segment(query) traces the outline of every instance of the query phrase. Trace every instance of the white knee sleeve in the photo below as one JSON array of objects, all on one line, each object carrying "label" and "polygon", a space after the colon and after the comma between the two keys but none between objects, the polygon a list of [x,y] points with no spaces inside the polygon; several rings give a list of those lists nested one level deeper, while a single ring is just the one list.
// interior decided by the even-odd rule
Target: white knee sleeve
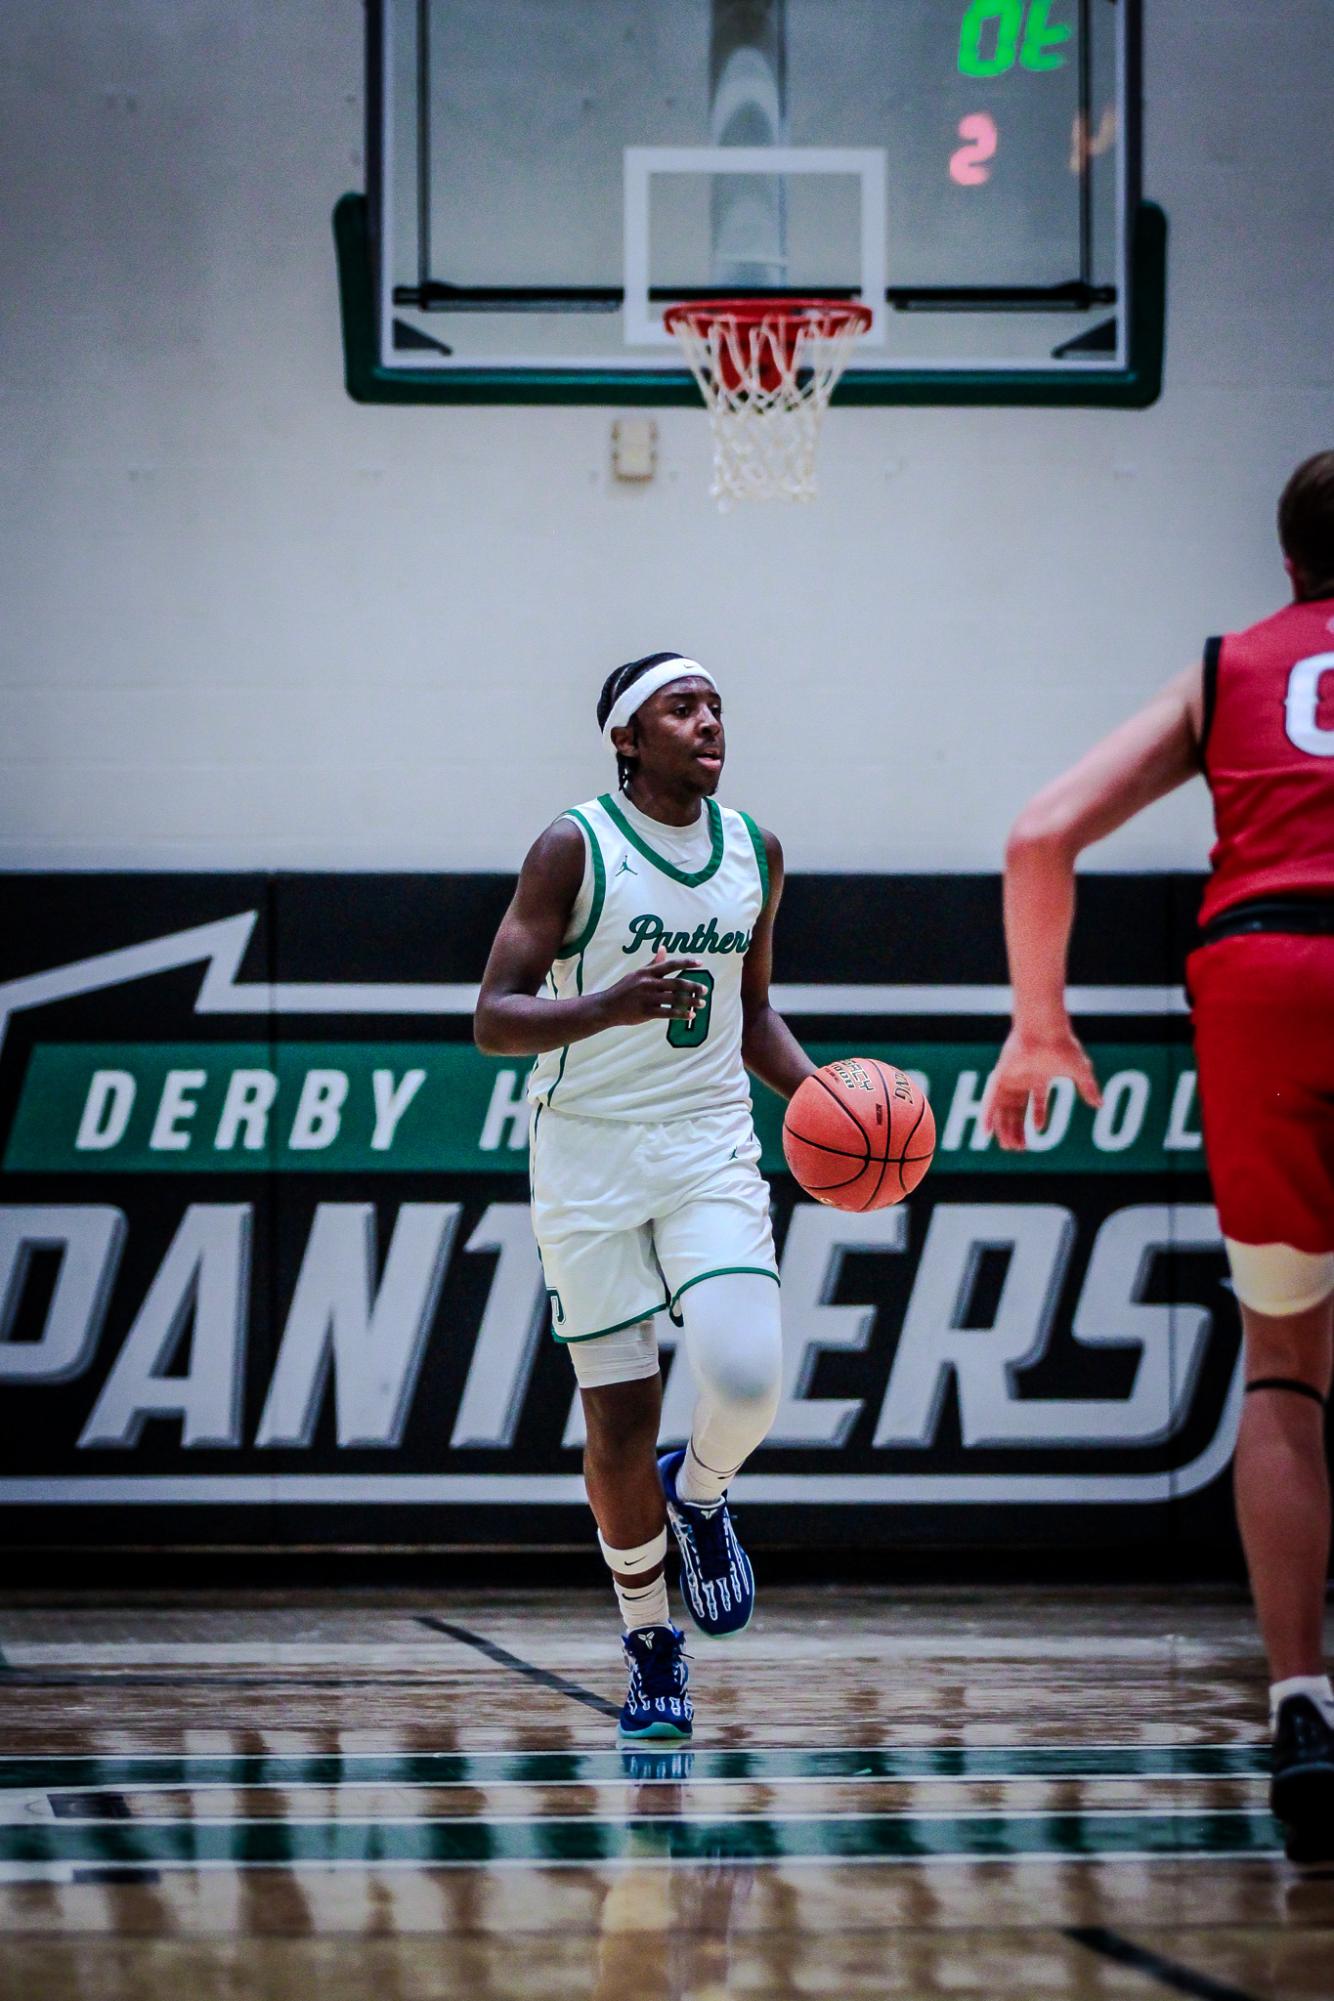
[{"label": "white knee sleeve", "polygon": [[1309,1254],[1282,1243],[1247,1245],[1226,1239],[1226,1246],[1237,1300],[1255,1312],[1270,1317],[1285,1317],[1307,1311],[1318,1305],[1334,1291],[1334,1253]]},{"label": "white knee sleeve", "polygon": [[680,1302],[687,1358],[699,1392],[691,1435],[694,1452],[707,1467],[730,1477],[762,1442],[776,1415],[782,1380],[782,1347],[779,1286],[770,1278],[754,1272],[713,1276],[684,1292]]},{"label": "white knee sleeve", "polygon": [[656,1334],[652,1320],[645,1320],[608,1334],[565,1343],[580,1388],[596,1388],[653,1377],[660,1369]]}]

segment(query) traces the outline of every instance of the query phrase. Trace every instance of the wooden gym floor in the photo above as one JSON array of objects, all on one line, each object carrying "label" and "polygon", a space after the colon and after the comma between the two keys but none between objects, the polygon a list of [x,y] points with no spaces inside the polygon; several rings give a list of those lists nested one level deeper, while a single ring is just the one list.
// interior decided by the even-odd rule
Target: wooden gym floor
[{"label": "wooden gym floor", "polygon": [[1334,1994],[1334,1870],[1299,1872],[1286,1863],[1265,1805],[1261,1670],[1246,1606],[1232,1594],[1093,1590],[769,1590],[752,1632],[725,1647],[693,1642],[694,1749],[620,1752],[612,1734],[622,1684],[612,1612],[602,1594],[386,1592],[0,1597],[0,1993],[6,2001],[290,2001],[623,2001],[849,2001],[862,1995],[957,2001],[1145,2001],[1174,1993],[1228,2001],[1328,2001]]}]

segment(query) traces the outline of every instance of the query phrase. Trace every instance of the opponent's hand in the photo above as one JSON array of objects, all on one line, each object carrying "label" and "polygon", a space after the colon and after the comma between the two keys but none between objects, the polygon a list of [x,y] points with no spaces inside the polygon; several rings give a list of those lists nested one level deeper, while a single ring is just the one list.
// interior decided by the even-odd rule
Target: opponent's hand
[{"label": "opponent's hand", "polygon": [[1012,1028],[985,1090],[982,1114],[983,1129],[994,1132],[1003,1150],[1022,1151],[1026,1147],[1025,1120],[1031,1102],[1034,1128],[1040,1132],[1046,1124],[1051,1082],[1057,1077],[1071,1078],[1083,1102],[1095,1108],[1102,1104],[1101,1092],[1090,1058],[1071,1028],[1037,1037]]},{"label": "opponent's hand", "polygon": [[707,999],[706,988],[683,977],[699,967],[697,961],[681,958],[670,958],[660,949],[651,962],[632,971],[598,997],[605,1026],[621,1026],[657,1019],[681,1019],[692,1023],[695,1014]]}]

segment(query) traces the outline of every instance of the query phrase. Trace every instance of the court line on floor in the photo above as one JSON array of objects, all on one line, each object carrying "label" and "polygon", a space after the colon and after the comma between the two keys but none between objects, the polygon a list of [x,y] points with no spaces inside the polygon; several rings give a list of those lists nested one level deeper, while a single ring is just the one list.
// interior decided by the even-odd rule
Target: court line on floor
[{"label": "court line on floor", "polygon": [[[1007,1868],[1097,1866],[1104,1862],[1207,1864],[1283,1861],[1283,1849],[1184,1850],[1165,1855],[1161,1849],[1123,1850],[1110,1855],[1018,1854],[987,1858],[967,1854],[814,1856],[754,1855],[746,1857],[642,1855],[605,1858],[594,1864],[545,1858],[540,1863],[524,1858],[489,1858],[484,1865],[471,1861],[400,1859],[303,1861],[195,1860],[182,1864],[114,1865],[117,1880],[157,1881],[157,1872],[177,1868],[193,1873],[240,1873],[285,1869],[294,1874],[357,1871],[374,1874],[403,1872],[475,1870],[481,1865],[490,1871],[556,1870],[595,1867],[609,1871],[700,1868],[714,1872],[722,1861],[751,1868],[904,1867],[975,1867],[979,1859],[1004,1862]],[[0,1885],[30,1882],[59,1883],[86,1880],[82,1868],[68,1863],[13,1863],[0,1860]]]},{"label": "court line on floor", "polygon": [[1142,1780],[1261,1780],[1269,1775],[1268,1745],[845,1745],[732,1747],[688,1744],[655,1751],[647,1745],[616,1749],[427,1751],[356,1753],[200,1753],[148,1752],[93,1755],[46,1753],[0,1755],[0,1793],[31,1792],[262,1790],[364,1786],[439,1789],[514,1786],[595,1786],[629,1782],[644,1784],[975,1782]]},{"label": "court line on floor", "polygon": [[11,1665],[5,1677],[6,1686],[57,1688],[192,1688],[293,1690],[402,1687],[407,1676],[424,1689],[438,1685],[439,1673],[421,1666],[390,1668],[377,1675],[302,1675],[294,1669],[272,1672],[199,1674],[188,1672],[149,1674],[112,1668],[81,1673],[22,1668]]},{"label": "court line on floor", "polygon": [[66,1821],[0,1828],[0,1867],[144,1866],[162,1869],[355,1866],[372,1869],[389,1866],[601,1865],[648,1860],[722,1863],[883,1861],[928,1863],[948,1859],[1011,1861],[1024,1856],[1060,1860],[1108,1861],[1134,1853],[1163,1861],[1194,1856],[1280,1857],[1272,1820],[1264,1813],[1206,1812],[1181,1815],[1114,1813],[729,1817],[554,1817],[546,1821],[493,1816],[444,1821],[273,1820],[236,1822],[111,1822],[88,1828]]},{"label": "court line on floor", "polygon": [[[30,1815],[45,1808],[55,1817],[87,1825],[126,1819],[156,1820],[164,1809],[139,1813],[135,1803],[145,1799],[169,1799],[192,1803],[185,1817],[191,1824],[237,1824],[256,1816],[240,1807],[231,1814],[208,1811],[217,1794],[330,1794],[332,1802],[321,1818],[332,1819],[347,1809],[339,1803],[365,1793],[414,1793],[415,1787],[354,1780],[328,1785],[236,1785],[228,1782],[134,1787],[127,1792],[46,1788],[0,1791],[0,1827],[25,1824]],[[617,1812],[614,1800],[617,1785],[632,1789],[636,1797],[658,1790],[688,1791],[696,1805],[695,1813],[679,1811],[663,1816],[686,1821],[725,1812],[740,1820],[821,1818],[819,1811],[804,1811],[798,1801],[812,1789],[869,1783],[809,1778],[739,1780],[649,1777],[628,1773],[610,1781],[542,1782],[507,1781],[420,1787],[427,1794],[482,1790],[501,1798],[506,1792],[550,1789],[563,1793],[583,1791],[607,1797],[595,1800],[591,1811],[604,1817]],[[1080,1788],[1080,1812],[1111,1817],[1131,1810],[1125,1805],[1096,1806],[1097,1793],[1084,1790],[1110,1784],[1125,1787],[1126,1779],[1086,1778],[1055,1781],[1012,1774],[978,1780],[930,1778],[873,1783],[907,1787],[911,1797],[925,1805],[936,1787],[944,1785],[962,1789],[1061,1784]],[[1261,1798],[1266,1778],[1197,1780],[1175,1775],[1158,1775],[1136,1796],[1146,1804],[1170,1799],[1178,1787],[1219,1784],[1247,1787]],[[741,1812],[730,1803],[739,1787],[750,1787],[772,1796],[769,1807]],[[1154,1803],[1152,1811],[1169,1818],[1216,1810],[1205,1795],[1186,1806]],[[543,1821],[559,1817],[538,1806],[517,1815],[484,1810],[482,1817],[491,1821]],[[442,1807],[410,1815],[378,1815],[382,1824],[448,1819],[453,1816]],[[1050,1805],[1005,1808],[1010,1817],[1038,1817],[1060,1809]],[[962,1819],[982,1817],[996,1809],[958,1805],[949,1810]],[[848,1819],[876,1817],[887,1809],[844,1808]],[[1236,1805],[1223,1810],[1251,1811],[1242,1792]],[[907,1804],[888,1808],[891,1813],[911,1810]],[[316,1817],[308,1807],[302,1818]]]},{"label": "court line on floor", "polygon": [[494,1662],[536,1684],[566,1696],[606,1716],[617,1718],[620,1714],[619,1706],[563,1676],[525,1661],[497,1644],[465,1628],[430,1615],[417,1615],[415,1622],[422,1627],[442,1634],[481,1653]]},{"label": "court line on floor", "polygon": [[[437,1655],[425,1640],[394,1640],[382,1645],[255,1638],[239,1642],[71,1639],[67,1634],[56,1641],[10,1637],[9,1665],[14,1671],[70,1673],[108,1670],[203,1671],[353,1670],[386,1659],[405,1671]],[[1032,1640],[1021,1636],[890,1635],[836,1637],[828,1633],[783,1637],[766,1645],[762,1636],[752,1635],[746,1642],[747,1658],[766,1663],[857,1663],[881,1668],[908,1661],[964,1661],[1000,1664],[1031,1661],[1038,1655]],[[1170,1665],[1184,1659],[1227,1667],[1235,1658],[1235,1647],[1183,1636],[1111,1637],[1099,1634],[1096,1642],[1100,1659]],[[1042,1660],[1084,1659],[1089,1645],[1088,1636],[1043,1636]]]},{"label": "court line on floor", "polygon": [[1140,1972],[1162,1985],[1200,2001],[1256,2001],[1256,1997],[1232,1984],[1219,1981],[1133,1942],[1106,1927],[1065,1927],[1065,1936],[1101,1956]]},{"label": "court line on floor", "polygon": [[[285,1827],[315,1830],[333,1827],[426,1828],[465,1826],[495,1829],[637,1825],[646,1820],[657,1826],[714,1827],[720,1809],[702,1807],[696,1811],[572,1814],[568,1813],[498,1812],[452,1815],[379,1813],[373,1821],[351,1822],[339,1811],[255,1817],[243,1814],[201,1813],[164,1818],[159,1815],[135,1816],[123,1798],[118,1809],[104,1814],[66,1811],[53,1816],[68,1826],[95,1829],[130,1823],[144,1829]],[[1156,1823],[1197,1821],[1221,1818],[1268,1825],[1272,1816],[1263,1808],[1210,1808],[1193,1805],[1132,1809],[1122,1806],[1086,1806],[1065,1810],[1049,1807],[958,1807],[927,1813],[876,1808],[829,1812],[826,1808],[726,1810],[729,1827],[813,1826],[933,1822],[954,1824],[1077,1821],[1093,1824],[1121,1822],[1151,1813]],[[0,1846],[13,1828],[29,1825],[28,1821],[12,1821],[0,1826]]]},{"label": "court line on floor", "polygon": [[11,1666],[33,1671],[84,1672],[116,1668],[166,1673],[184,1669],[204,1671],[364,1671],[385,1662],[404,1670],[439,1660],[439,1651],[428,1636],[414,1632],[406,1642],[398,1639],[379,1645],[368,1645],[365,1640],[343,1643],[257,1639],[228,1642],[178,1642],[150,1638],[134,1641],[70,1640],[66,1635],[57,1641],[10,1641]]}]

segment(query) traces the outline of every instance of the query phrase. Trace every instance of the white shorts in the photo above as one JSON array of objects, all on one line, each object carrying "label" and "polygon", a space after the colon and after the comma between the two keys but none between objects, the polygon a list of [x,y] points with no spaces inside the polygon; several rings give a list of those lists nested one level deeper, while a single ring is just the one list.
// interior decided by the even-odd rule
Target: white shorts
[{"label": "white shorts", "polygon": [[555,1339],[577,1343],[617,1333],[668,1308],[674,1310],[682,1292],[706,1277],[740,1271],[777,1275],[769,1211],[769,1190],[758,1170],[760,1150],[748,1104],[677,1120],[646,1123],[589,1118],[540,1107],[534,1114],[530,1145],[533,1224],[551,1304]]}]

